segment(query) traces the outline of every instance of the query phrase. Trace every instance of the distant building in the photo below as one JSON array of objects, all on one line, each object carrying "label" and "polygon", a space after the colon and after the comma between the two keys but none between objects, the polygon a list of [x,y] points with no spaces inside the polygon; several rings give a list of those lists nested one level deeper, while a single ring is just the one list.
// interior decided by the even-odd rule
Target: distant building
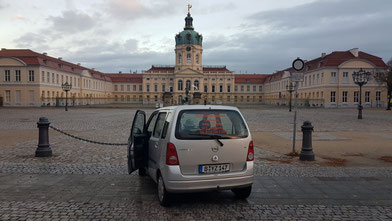
[{"label": "distant building", "polygon": [[[185,21],[184,30],[175,36],[175,65],[154,65],[142,74],[104,73],[65,61],[61,58],[53,58],[44,53],[39,53],[26,49],[1,49],[0,54],[0,106],[19,106],[64,105],[65,92],[61,88],[62,83],[72,83],[72,89],[69,95],[71,105],[79,105],[103,103],[124,103],[147,104],[163,103],[167,105],[181,104],[188,100],[192,103],[235,104],[254,104],[269,103],[282,105],[287,105],[289,96],[286,87],[290,81],[290,75],[284,71],[293,72],[291,68],[279,71],[271,75],[263,74],[236,74],[223,66],[209,66],[203,65],[203,36],[195,31],[193,25],[193,19],[189,12]],[[352,73],[362,68],[373,73],[385,70],[386,66],[381,58],[353,49],[348,51],[334,52],[306,62],[304,82],[299,85],[299,105],[331,107],[354,107],[358,102],[358,86],[352,82]],[[366,106],[378,107],[387,105],[385,86],[379,84],[373,80],[363,87],[363,101]]]},{"label": "distant building", "polygon": [[[356,48],[346,51],[335,51],[330,54],[322,53],[321,57],[305,62],[304,75],[304,81],[300,83],[298,89],[300,105],[310,106],[339,107],[356,107],[359,101],[359,86],[353,82],[352,74],[361,68],[374,74],[378,72],[385,71],[386,65],[381,58],[360,51]],[[267,77],[264,83],[264,102],[268,103],[283,104],[287,104],[289,96],[286,87],[290,82],[290,76],[287,72],[294,73],[293,68],[289,68],[277,72]],[[385,84],[381,84],[372,77],[370,81],[362,87],[362,101],[365,107],[380,107],[387,105],[387,92]]]}]

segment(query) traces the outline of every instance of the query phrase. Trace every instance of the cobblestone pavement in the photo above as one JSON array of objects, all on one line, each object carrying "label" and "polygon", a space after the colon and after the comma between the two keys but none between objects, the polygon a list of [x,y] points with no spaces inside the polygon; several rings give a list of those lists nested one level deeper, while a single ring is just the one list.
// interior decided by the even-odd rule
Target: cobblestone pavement
[{"label": "cobblestone pavement", "polygon": [[[102,146],[78,141],[51,131],[50,141],[54,156],[49,158],[34,158],[37,139],[26,139],[7,145],[0,145],[0,220],[167,220],[363,220],[392,220],[392,167],[359,168],[328,167],[298,163],[287,165],[264,160],[269,157],[285,159],[284,155],[256,148],[256,167],[254,184],[251,196],[246,200],[236,200],[230,191],[217,191],[205,193],[176,195],[174,204],[168,208],[164,208],[159,205],[156,194],[156,186],[150,178],[127,174],[126,165],[126,147]],[[47,116],[53,125],[75,135],[98,141],[122,143],[127,139],[135,109],[71,109],[65,113],[63,109],[47,108],[1,108],[0,113],[0,130],[16,130],[15,134],[8,138],[23,136],[16,131],[37,131],[36,124],[40,116]],[[392,131],[392,114],[380,114],[380,110],[364,110],[364,121],[354,121],[356,110],[350,109],[328,110],[320,109],[316,110],[300,109],[299,122],[305,119],[311,120],[315,128],[323,128],[324,132],[335,131]],[[272,131],[283,134],[291,129],[291,125],[280,125],[282,119],[289,121],[292,116],[286,109],[253,109],[242,109],[252,131]],[[154,109],[148,109],[147,114],[151,113]]]}]

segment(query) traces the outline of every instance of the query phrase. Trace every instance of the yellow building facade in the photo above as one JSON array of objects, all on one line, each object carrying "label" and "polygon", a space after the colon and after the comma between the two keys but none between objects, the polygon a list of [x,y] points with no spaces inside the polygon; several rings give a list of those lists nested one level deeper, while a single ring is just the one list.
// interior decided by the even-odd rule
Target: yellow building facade
[{"label": "yellow building facade", "polygon": [[[231,104],[267,104],[288,105],[289,95],[287,88],[291,81],[291,76],[294,71],[291,67],[272,74],[236,74],[223,66],[209,66],[203,65],[203,36],[195,31],[193,25],[193,19],[189,12],[186,17],[184,30],[175,35],[174,65],[154,65],[148,70],[140,74],[104,73],[65,61],[61,58],[56,58],[49,56],[45,53],[39,53],[26,49],[1,49],[0,54],[0,106],[63,106],[65,102],[65,93],[61,86],[66,82],[73,85],[68,95],[70,105],[104,104],[111,103],[140,104],[158,104],[173,105],[185,103]],[[320,57],[309,61],[305,61],[304,80],[298,84],[299,105],[315,107],[356,107],[359,100],[359,87],[352,81],[352,73],[362,68],[374,74],[386,70],[386,65],[381,58],[365,53],[355,48],[347,51],[336,51],[329,54],[322,53]],[[387,105],[387,92],[385,84],[381,84],[373,78],[363,88],[362,100],[365,107],[382,107]]]}]

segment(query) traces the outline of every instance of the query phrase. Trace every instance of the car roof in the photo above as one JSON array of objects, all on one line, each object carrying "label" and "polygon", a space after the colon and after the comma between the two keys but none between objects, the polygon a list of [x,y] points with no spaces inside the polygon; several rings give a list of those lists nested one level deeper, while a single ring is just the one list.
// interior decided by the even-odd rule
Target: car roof
[{"label": "car roof", "polygon": [[170,106],[157,109],[160,110],[172,110],[176,111],[187,110],[203,109],[210,110],[216,109],[223,110],[234,110],[238,111],[238,107],[219,105],[181,105],[179,106]]}]

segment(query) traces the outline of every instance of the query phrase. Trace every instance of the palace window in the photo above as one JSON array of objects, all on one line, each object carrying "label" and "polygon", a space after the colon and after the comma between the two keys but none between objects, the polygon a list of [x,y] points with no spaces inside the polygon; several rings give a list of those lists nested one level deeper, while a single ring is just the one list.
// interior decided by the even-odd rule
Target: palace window
[{"label": "palace window", "polygon": [[139,91],[143,91],[143,86],[141,85],[139,85]]},{"label": "palace window", "polygon": [[200,81],[196,80],[194,81],[194,85],[197,89],[195,90],[199,90],[199,82]]},{"label": "palace window", "polygon": [[130,85],[127,85],[127,91],[130,91]]},{"label": "palace window", "polygon": [[118,91],[118,85],[114,85],[114,91]]},{"label": "palace window", "polygon": [[158,85],[156,83],[154,86],[154,92],[158,92]]},{"label": "palace window", "polygon": [[183,82],[184,81],[180,80],[178,82],[178,90],[181,91],[183,90]]},{"label": "palace window", "polygon": [[[52,82],[54,85],[55,81],[55,75],[56,74],[52,73]],[[77,83],[73,84],[76,85],[76,84]]]},{"label": "palace window", "polygon": [[359,93],[360,92],[356,91],[354,93],[354,102],[357,103],[359,102]]},{"label": "palace window", "polygon": [[347,91],[343,91],[342,94],[342,101],[343,103],[347,103],[347,96],[348,92]]},{"label": "palace window", "polygon": [[253,92],[256,92],[256,86],[254,84],[253,88]]},{"label": "palace window", "polygon": [[250,86],[248,84],[247,86],[247,92],[251,91],[250,90]]},{"label": "palace window", "polygon": [[215,85],[212,85],[212,91],[210,92],[215,92]]},{"label": "palace window", "polygon": [[238,86],[236,84],[235,86],[235,92],[239,91],[238,90]]},{"label": "palace window", "polygon": [[50,83],[50,74],[51,73],[47,72],[47,83]]},{"label": "palace window", "polygon": [[380,91],[376,91],[376,101],[380,101],[381,93]]},{"label": "palace window", "polygon": [[227,92],[231,92],[231,85],[227,85]]},{"label": "palace window", "polygon": [[335,72],[331,72],[331,78],[330,83],[337,83],[337,73]]},{"label": "palace window", "polygon": [[366,91],[365,94],[365,102],[370,102],[370,91]]},{"label": "palace window", "polygon": [[29,70],[29,82],[34,82],[34,70]]},{"label": "palace window", "polygon": [[227,102],[230,102],[230,96],[227,96]]},{"label": "palace window", "polygon": [[16,70],[15,72],[16,76],[16,79],[14,79],[18,82],[22,81],[21,80],[21,71],[20,70]]},{"label": "palace window", "polygon": [[263,91],[262,90],[262,86],[259,86],[259,92]]},{"label": "palace window", "polygon": [[121,85],[121,91],[124,91],[124,85]]},{"label": "palace window", "polygon": [[186,82],[186,88],[189,92],[191,89],[191,82],[192,81],[188,80]]},{"label": "palace window", "polygon": [[59,74],[56,74],[56,84],[59,84]]},{"label": "palace window", "polygon": [[187,54],[187,64],[191,64],[191,54]]},{"label": "palace window", "polygon": [[166,90],[165,84],[162,84],[162,92],[165,92]]},{"label": "palace window", "polygon": [[196,64],[199,64],[199,55],[196,55]]},{"label": "palace window", "polygon": [[219,92],[223,92],[223,85],[219,85]]},{"label": "palace window", "polygon": [[208,92],[208,86],[206,85],[204,85],[204,92]]},{"label": "palace window", "polygon": [[133,91],[136,91],[137,86],[135,85],[133,85]]},{"label": "palace window", "polygon": [[343,72],[342,84],[343,83],[349,83],[348,74],[348,72]]},{"label": "palace window", "polygon": [[331,91],[331,96],[330,101],[331,103],[335,103],[336,101],[336,92],[335,91]]},{"label": "palace window", "polygon": [[150,90],[150,85],[148,83],[146,86],[146,91],[149,92]]},{"label": "palace window", "polygon": [[45,73],[46,72],[42,71],[41,81],[42,83],[45,82]]},{"label": "palace window", "polygon": [[244,92],[244,87],[245,86],[241,85],[241,92]]},{"label": "palace window", "polygon": [[321,82],[319,83],[323,84],[324,78],[324,73],[321,73]]},{"label": "palace window", "polygon": [[179,59],[178,63],[181,64],[182,64],[182,56],[183,55],[179,54]]},{"label": "palace window", "polygon": [[10,90],[6,90],[5,92],[6,96],[5,95],[6,100],[4,101],[8,102],[11,102],[11,91]]}]

